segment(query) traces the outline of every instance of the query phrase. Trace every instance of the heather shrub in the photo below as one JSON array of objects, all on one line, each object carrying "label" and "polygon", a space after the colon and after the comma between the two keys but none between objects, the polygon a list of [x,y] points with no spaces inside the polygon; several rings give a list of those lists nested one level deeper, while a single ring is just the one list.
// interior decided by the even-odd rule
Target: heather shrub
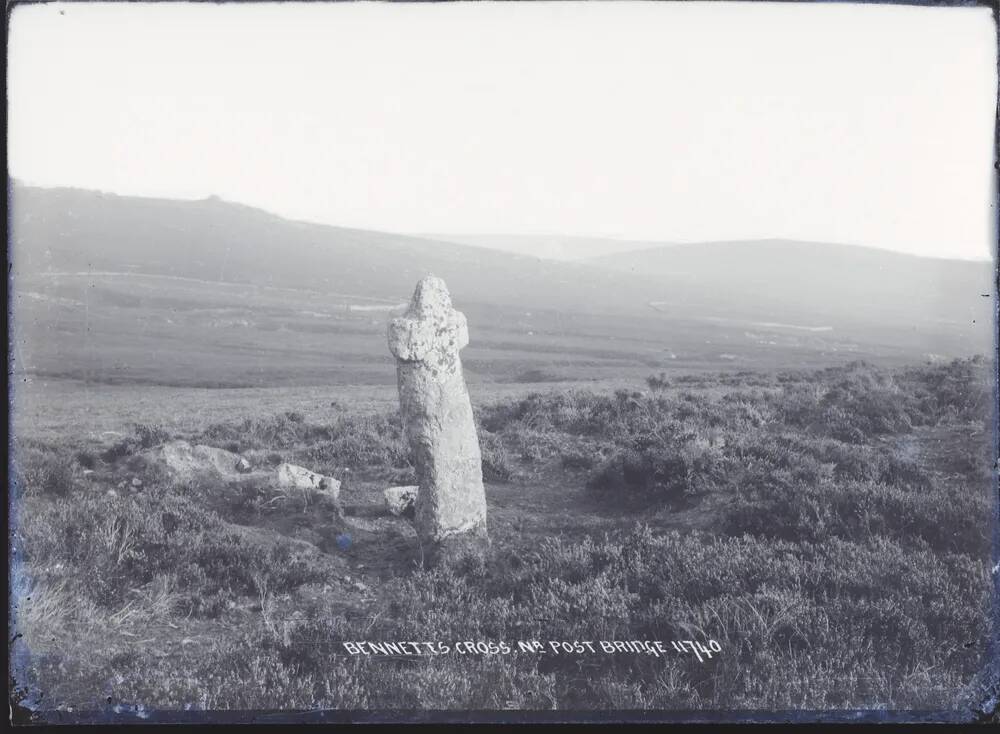
[{"label": "heather shrub", "polygon": [[988,494],[971,492],[959,485],[931,486],[930,491],[919,491],[877,482],[854,481],[814,484],[794,482],[788,474],[772,473],[751,482],[747,482],[728,509],[723,521],[724,531],[731,534],[746,533],[772,538],[821,542],[833,537],[848,539],[888,537],[905,546],[944,552],[965,553],[978,559],[988,556],[990,525]]},{"label": "heather shrub", "polygon": [[300,440],[304,444],[296,446],[295,459],[311,464],[321,471],[333,472],[337,467],[348,467],[354,469],[377,469],[382,468],[405,469],[411,466],[409,448],[405,440],[401,421],[398,414],[338,416],[331,425],[321,428],[305,426]]},{"label": "heather shrub", "polygon": [[671,383],[669,378],[665,372],[660,372],[659,375],[652,375],[646,378],[646,383],[650,390],[655,391],[661,391],[667,389]]},{"label": "heather shrub", "polygon": [[507,449],[500,437],[487,431],[479,431],[479,438],[483,476],[486,481],[507,482],[514,476],[514,470]]},{"label": "heather shrub", "polygon": [[153,424],[135,424],[134,431],[139,448],[143,449],[147,449],[165,442],[171,439],[170,433],[166,429],[161,426]]},{"label": "heather shrub", "polygon": [[720,451],[710,446],[699,445],[692,443],[666,448],[627,449],[615,455],[594,472],[589,483],[592,488],[603,492],[614,491],[667,500],[677,500],[687,495],[700,493],[726,480],[727,467],[725,459]]},{"label": "heather shrub", "polygon": [[160,425],[137,423],[132,425],[132,432],[110,446],[101,454],[101,458],[104,462],[112,464],[123,458],[128,457],[143,449],[148,449],[161,444],[171,439],[170,433]]},{"label": "heather shrub", "polygon": [[[488,555],[422,570],[406,553],[416,552],[398,519],[378,516],[378,532],[343,525],[337,504],[320,493],[280,491],[264,479],[176,481],[159,473],[138,451],[165,438],[140,429],[111,448],[112,466],[82,458],[82,442],[58,449],[36,443],[15,451],[17,589],[28,589],[16,608],[32,641],[32,675],[41,670],[49,700],[163,707],[204,709],[327,708],[822,709],[826,708],[955,709],[979,705],[990,618],[992,502],[987,364],[959,359],[944,365],[889,371],[862,363],[811,371],[678,375],[661,389],[536,393],[476,409],[486,480],[512,482],[503,495],[530,488],[532,510],[497,502]],[[398,413],[358,416],[344,412],[321,426],[294,412],[211,426],[192,440],[245,450],[258,468],[291,460],[327,474],[352,468],[351,501],[377,500],[385,481],[413,484],[413,470]],[[343,640],[461,641],[574,640],[716,640],[722,652],[700,663],[692,655],[548,654],[350,656]],[[146,634],[174,643],[150,665]]]},{"label": "heather shrub", "polygon": [[202,442],[217,445],[224,443],[233,443],[242,451],[253,449],[262,449],[277,450],[294,448],[298,445],[331,437],[331,433],[328,427],[314,425],[306,422],[301,414],[292,411],[272,416],[248,418],[238,423],[223,423],[213,424],[204,430],[198,440]]},{"label": "heather shrub", "polygon": [[77,467],[78,462],[63,452],[32,448],[24,448],[15,451],[13,461],[12,490],[21,495],[31,495],[38,494],[54,496],[65,496],[74,493],[80,489],[82,478]]},{"label": "heather shrub", "polygon": [[90,492],[71,498],[27,499],[22,508],[20,532],[23,544],[23,560],[35,568],[61,568],[73,573],[72,581],[79,594],[101,607],[112,609],[126,602],[128,590],[151,582],[159,574],[175,575],[174,591],[183,597],[193,613],[198,614],[220,594],[228,598],[255,590],[252,577],[263,574],[270,578],[272,591],[284,592],[311,581],[325,578],[328,570],[317,549],[305,552],[282,537],[267,538],[228,524],[215,513],[204,508],[195,496],[190,498],[165,488],[126,496]]}]

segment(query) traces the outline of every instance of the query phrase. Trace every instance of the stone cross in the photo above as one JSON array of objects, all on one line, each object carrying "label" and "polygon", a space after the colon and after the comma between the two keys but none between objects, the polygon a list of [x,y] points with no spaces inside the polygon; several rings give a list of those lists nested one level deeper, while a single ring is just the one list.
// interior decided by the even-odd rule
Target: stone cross
[{"label": "stone cross", "polygon": [[419,488],[416,499],[415,522],[426,564],[434,564],[444,556],[456,557],[469,552],[481,554],[487,545],[485,496],[482,477],[481,454],[470,400],[464,380],[459,352],[469,341],[466,317],[454,309],[444,280],[428,275],[418,283],[407,311],[389,323],[388,345],[397,362],[397,373],[401,412],[416,471]]}]

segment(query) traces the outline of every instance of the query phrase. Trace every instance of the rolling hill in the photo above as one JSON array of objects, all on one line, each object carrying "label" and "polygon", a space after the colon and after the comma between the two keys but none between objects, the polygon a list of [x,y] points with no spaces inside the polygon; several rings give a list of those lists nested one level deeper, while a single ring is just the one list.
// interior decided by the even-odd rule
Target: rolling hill
[{"label": "rolling hill", "polygon": [[408,298],[418,278],[431,271],[445,279],[457,300],[603,313],[641,310],[662,291],[654,282],[643,283],[637,291],[634,278],[596,268],[394,234],[287,220],[262,210],[213,198],[201,200],[173,200],[115,195],[76,189],[50,189],[16,186],[12,198],[12,245],[14,273],[91,272],[135,273],[302,290],[394,302]]},{"label": "rolling hill", "polygon": [[573,380],[645,375],[656,369],[767,368],[817,365],[857,358],[906,361],[989,352],[992,346],[990,264],[916,258],[863,248],[778,241],[667,246],[568,262],[415,237],[291,221],[258,209],[219,200],[179,201],[14,185],[10,218],[14,371],[18,374],[109,382],[216,386],[382,382],[392,379],[393,365],[385,346],[385,321],[408,298],[417,280],[429,271],[446,278],[456,303],[469,316],[473,339],[463,356],[472,380]]},{"label": "rolling hill", "polygon": [[777,313],[847,324],[861,322],[922,328],[948,324],[960,329],[987,322],[992,308],[993,270],[991,262],[920,257],[867,247],[774,239],[740,242],[716,242],[662,246],[591,258],[585,262],[622,273],[631,273],[654,278],[667,287],[686,287],[693,283],[709,283],[717,292],[721,309],[726,303],[759,304]]}]

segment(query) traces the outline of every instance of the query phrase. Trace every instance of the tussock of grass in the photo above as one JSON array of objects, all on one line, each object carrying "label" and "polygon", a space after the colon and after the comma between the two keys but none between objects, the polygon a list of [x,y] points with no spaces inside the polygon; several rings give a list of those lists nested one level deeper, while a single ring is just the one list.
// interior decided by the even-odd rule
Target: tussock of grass
[{"label": "tussock of grass", "polygon": [[502,440],[497,436],[487,431],[479,431],[479,440],[481,451],[483,476],[486,481],[503,482],[510,481],[515,473],[508,450]]},{"label": "tussock of grass", "polygon": [[35,495],[66,496],[73,494],[78,490],[82,482],[82,475],[77,462],[61,450],[47,451],[32,447],[21,449],[15,462],[11,485],[15,496],[31,496]]}]

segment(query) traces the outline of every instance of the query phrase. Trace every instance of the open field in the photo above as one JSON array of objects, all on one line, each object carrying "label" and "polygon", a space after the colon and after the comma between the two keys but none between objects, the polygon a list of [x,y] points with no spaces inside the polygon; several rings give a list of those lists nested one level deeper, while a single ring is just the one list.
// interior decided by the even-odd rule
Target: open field
[{"label": "open field", "polygon": [[[15,381],[26,377],[70,379],[95,384],[221,388],[393,384],[395,370],[385,344],[385,325],[396,302],[314,291],[207,282],[158,276],[85,272],[22,278],[14,294],[13,353]],[[949,337],[917,330],[907,332],[867,325],[862,333],[812,320],[803,324],[756,320],[752,317],[680,316],[649,306],[627,317],[461,301],[460,306],[477,328],[463,358],[469,382],[557,382],[644,378],[651,371],[691,372],[727,368],[736,361],[746,369],[815,367],[861,359],[900,364],[948,355],[963,356],[985,339],[969,337],[962,327],[948,327]]]},{"label": "open field", "polygon": [[[15,587],[18,634],[14,649],[24,703],[44,710],[332,708],[533,709],[952,708],[972,714],[985,699],[984,652],[990,638],[990,548],[995,502],[992,364],[978,359],[915,367],[877,367],[862,362],[820,369],[671,373],[581,382],[523,383],[470,380],[483,452],[492,547],[486,563],[459,562],[431,571],[419,570],[419,548],[409,521],[385,513],[381,489],[413,480],[391,385],[222,389],[98,384],[33,377],[15,393]],[[344,480],[339,505],[321,493],[287,493],[266,482],[174,482],[143,458],[147,448],[176,437],[237,451],[257,467],[287,460]],[[722,651],[701,663],[692,655],[457,654],[373,657],[347,655],[343,640],[513,641],[530,640],[716,640]]]},{"label": "open field", "polygon": [[224,388],[259,388],[392,384],[394,367],[386,349],[385,328],[392,311],[407,302],[417,281],[429,272],[444,278],[473,329],[462,359],[470,382],[525,383],[644,379],[652,370],[681,373],[740,368],[762,370],[822,367],[859,359],[895,365],[970,356],[993,344],[992,262],[922,258],[855,246],[773,240],[657,247],[574,263],[375,231],[347,229],[287,220],[265,211],[216,199],[189,201],[120,196],[75,189],[47,189],[15,184],[12,197],[11,248],[11,344],[14,378],[69,379],[91,384]]}]

